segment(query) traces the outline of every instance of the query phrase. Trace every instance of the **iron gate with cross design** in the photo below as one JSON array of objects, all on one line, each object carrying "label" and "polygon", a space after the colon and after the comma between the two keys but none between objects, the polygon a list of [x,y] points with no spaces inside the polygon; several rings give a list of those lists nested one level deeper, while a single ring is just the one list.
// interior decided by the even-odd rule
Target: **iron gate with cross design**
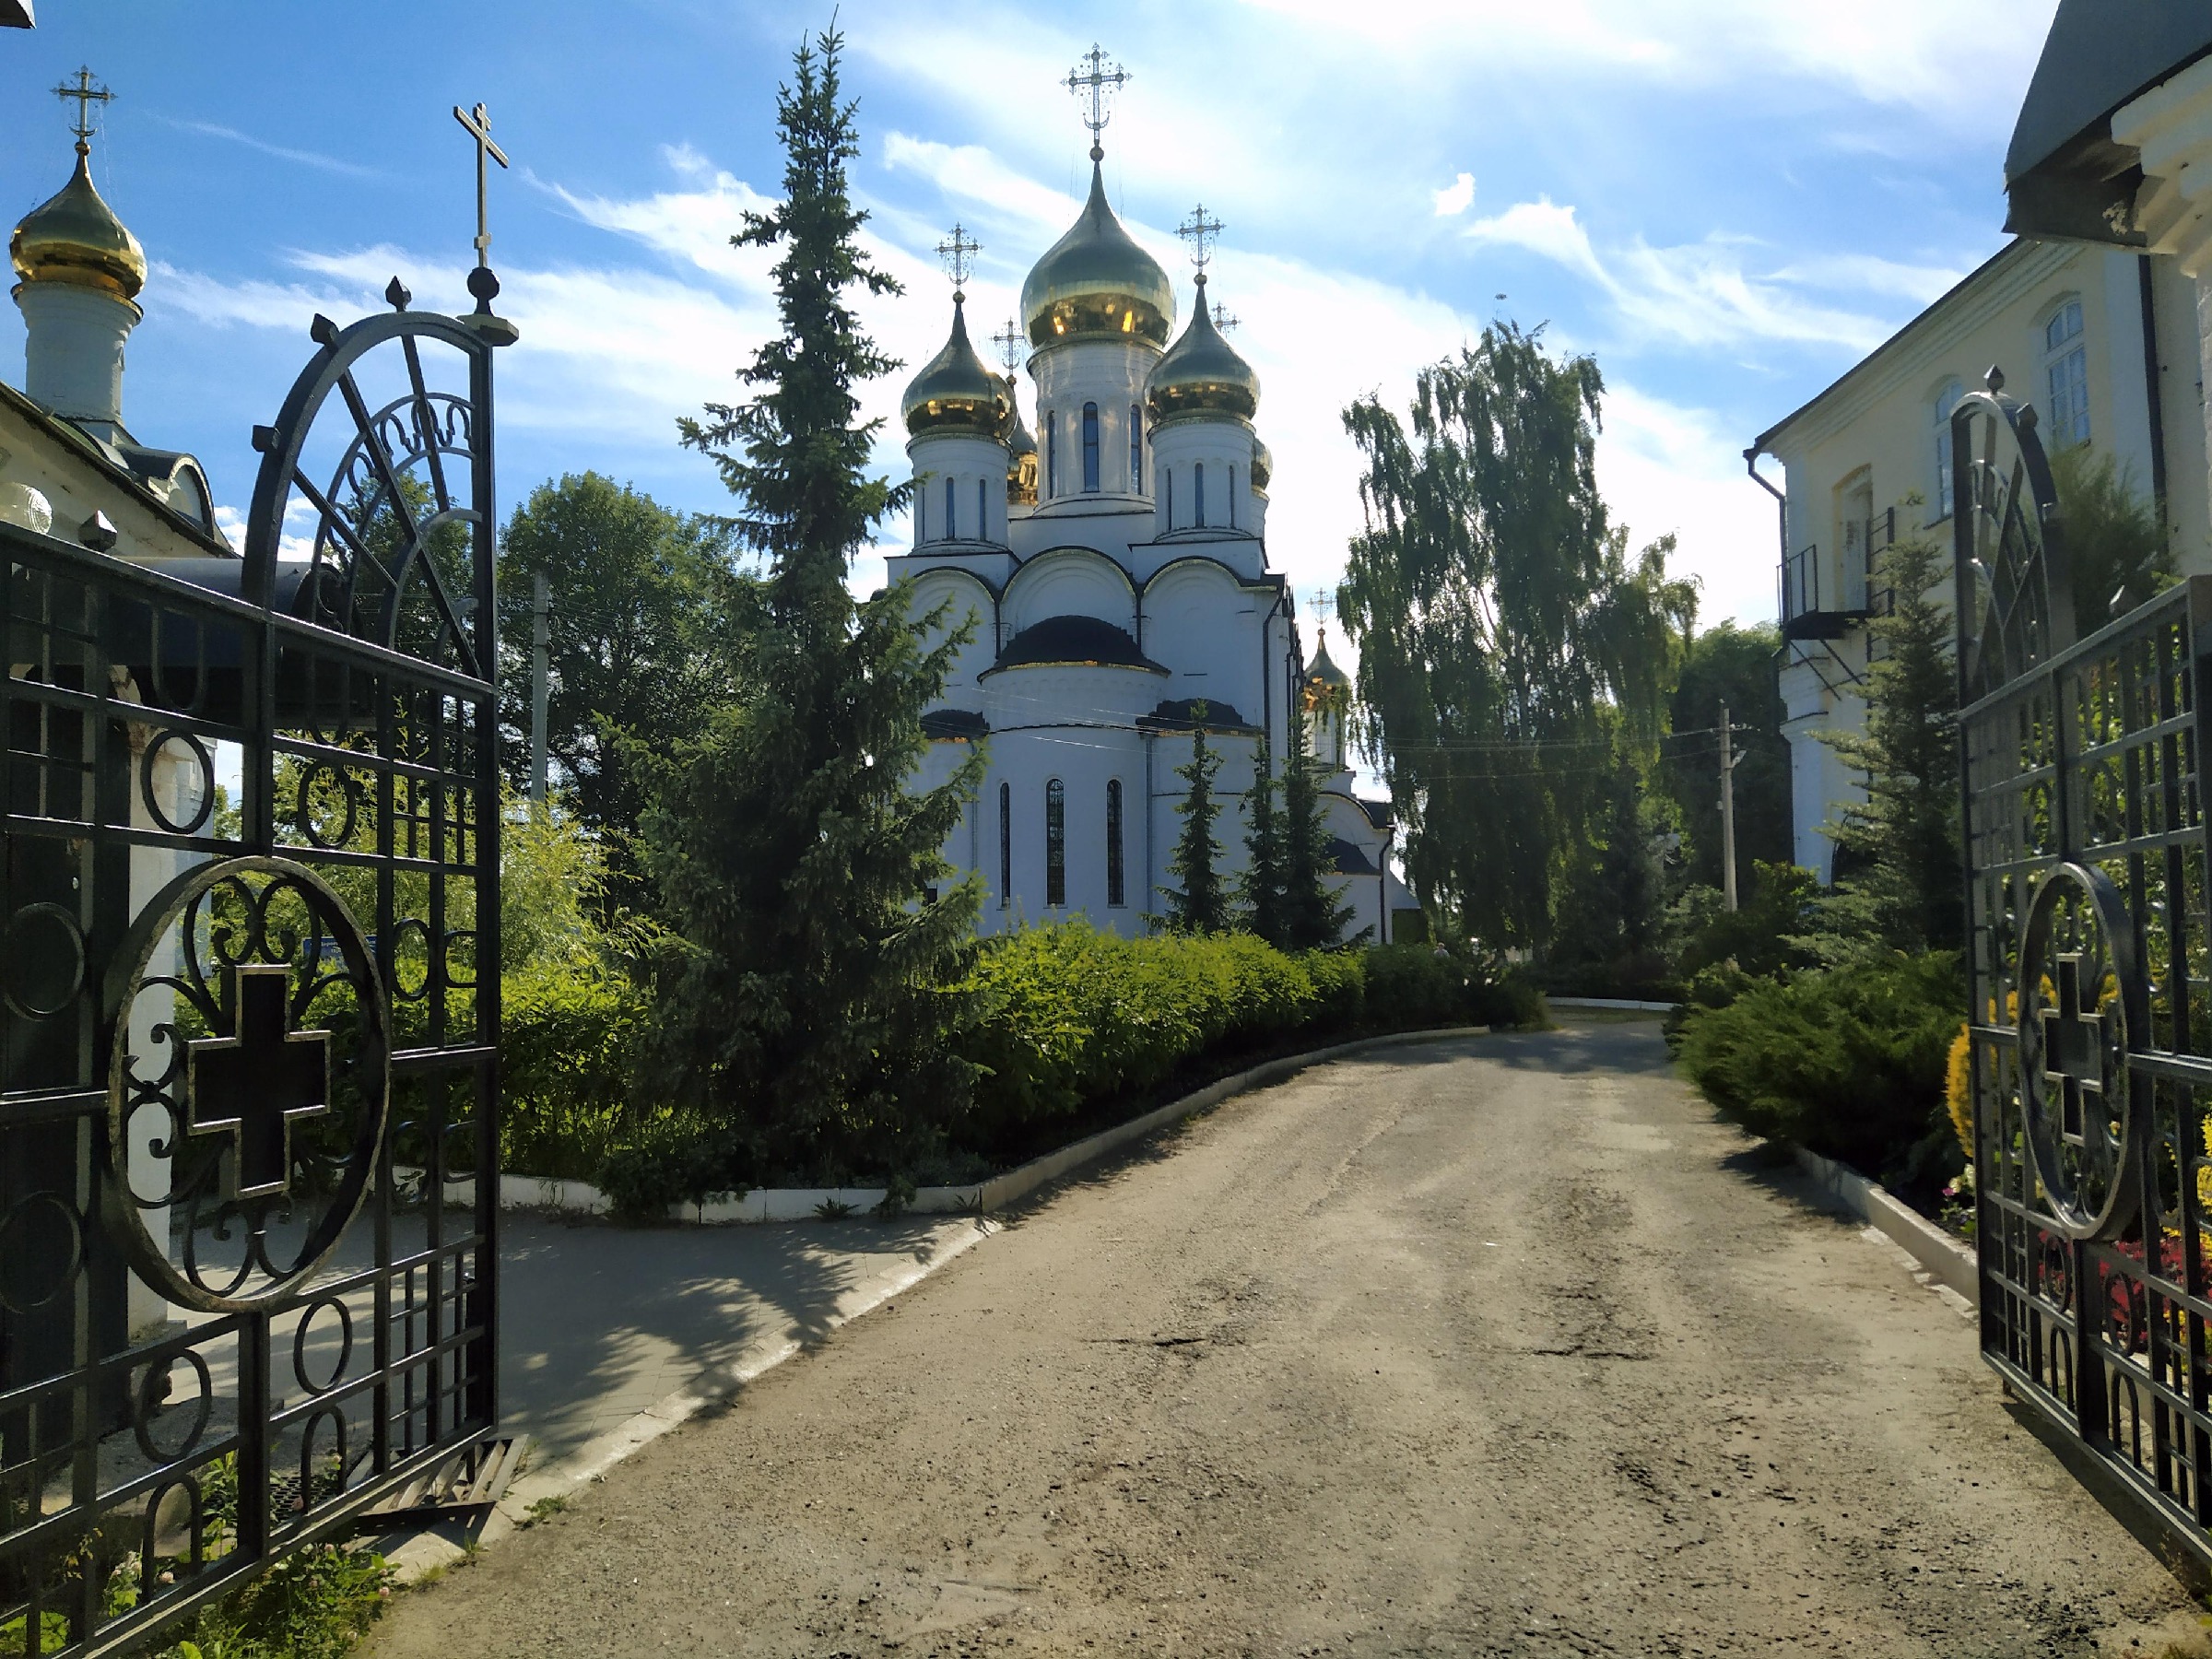
[{"label": "iron gate with cross design", "polygon": [[2198,1558],[2212,1561],[2212,939],[2201,757],[2212,653],[2212,578],[2192,577],[2086,637],[2076,638],[2073,569],[2033,408],[2010,400],[1994,370],[1987,389],[1966,397],[1953,415],[1954,525],[1969,927],[1970,1030],[1975,1117],[1981,1349],[2020,1401],[2100,1461]]},{"label": "iron gate with cross design", "polygon": [[266,429],[243,559],[141,565],[0,523],[0,622],[8,644],[0,989],[0,1653],[94,1654],[140,1641],[290,1551],[327,1540],[428,1466],[482,1441],[495,1424],[500,775],[496,757],[491,357],[516,331],[489,309],[498,282],[479,266],[472,315],[414,312],[395,278],[387,313],[311,330],[319,349]]}]

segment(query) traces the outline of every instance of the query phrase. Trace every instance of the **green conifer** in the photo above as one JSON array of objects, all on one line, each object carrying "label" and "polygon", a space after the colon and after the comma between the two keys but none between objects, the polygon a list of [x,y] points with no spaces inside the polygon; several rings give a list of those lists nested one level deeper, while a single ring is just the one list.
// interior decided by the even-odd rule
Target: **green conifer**
[{"label": "green conifer", "polygon": [[1302,698],[1292,698],[1289,712],[1290,740],[1283,786],[1282,948],[1299,950],[1330,947],[1340,943],[1354,909],[1341,902],[1335,875],[1335,859],[1323,806],[1321,762],[1311,747],[1309,719]]},{"label": "green conifer", "polygon": [[1220,808],[1211,792],[1224,758],[1206,742],[1206,705],[1202,700],[1192,706],[1193,747],[1191,760],[1174,771],[1189,785],[1186,799],[1177,807],[1184,822],[1168,863],[1168,872],[1181,884],[1179,888],[1164,889],[1169,901],[1167,924],[1173,931],[1182,933],[1214,933],[1227,930],[1230,921],[1229,893],[1216,866],[1221,849],[1212,831]]},{"label": "green conifer", "polygon": [[1277,798],[1282,785],[1274,777],[1270,759],[1263,746],[1257,759],[1254,782],[1247,803],[1246,865],[1238,881],[1238,898],[1242,909],[1241,922],[1245,928],[1270,945],[1284,948],[1288,934],[1284,888],[1285,853],[1282,820]]}]

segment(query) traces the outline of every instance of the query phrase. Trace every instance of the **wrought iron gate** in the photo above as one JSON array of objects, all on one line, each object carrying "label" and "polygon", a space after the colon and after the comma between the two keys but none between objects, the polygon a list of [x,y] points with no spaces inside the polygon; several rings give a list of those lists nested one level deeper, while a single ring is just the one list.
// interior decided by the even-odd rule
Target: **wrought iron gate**
[{"label": "wrought iron gate", "polygon": [[[208,558],[147,567],[0,524],[0,624],[7,642],[0,1025],[0,1653],[97,1653],[143,1637],[286,1553],[335,1535],[380,1497],[495,1425],[499,774],[495,751],[491,352],[515,335],[488,307],[498,284],[479,269],[473,316],[414,313],[395,279],[390,313],[311,330],[320,348],[255,445],[262,454],[242,563]],[[473,1177],[468,1205],[449,1204],[448,1179]]]},{"label": "wrought iron gate", "polygon": [[2071,569],[2032,408],[2014,404],[1993,371],[1989,389],[1966,398],[1953,417],[1957,556],[1983,1353],[2019,1398],[2083,1445],[2151,1504],[2200,1558],[2212,1548],[2212,1150],[2206,1140],[2212,1097],[2212,951],[2208,951],[2202,715],[2212,670],[2212,578],[2194,577],[2077,642]]}]

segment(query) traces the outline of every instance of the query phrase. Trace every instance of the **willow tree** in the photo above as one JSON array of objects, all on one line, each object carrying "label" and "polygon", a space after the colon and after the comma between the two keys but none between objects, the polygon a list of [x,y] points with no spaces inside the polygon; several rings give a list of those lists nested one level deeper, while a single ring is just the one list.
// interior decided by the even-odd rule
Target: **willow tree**
[{"label": "willow tree", "polygon": [[1364,531],[1353,541],[1339,597],[1342,618],[1359,644],[1359,721],[1366,747],[1378,757],[1406,830],[1406,872],[1427,908],[1472,935],[1497,945],[1545,947],[1561,888],[1581,851],[1606,835],[1614,777],[1650,765],[1695,598],[1692,583],[1668,577],[1669,537],[1630,557],[1625,531],[1610,524],[1593,468],[1604,382],[1592,358],[1551,358],[1536,332],[1504,324],[1486,328],[1478,344],[1420,372],[1406,419],[1371,394],[1344,411],[1344,424],[1363,454]]}]

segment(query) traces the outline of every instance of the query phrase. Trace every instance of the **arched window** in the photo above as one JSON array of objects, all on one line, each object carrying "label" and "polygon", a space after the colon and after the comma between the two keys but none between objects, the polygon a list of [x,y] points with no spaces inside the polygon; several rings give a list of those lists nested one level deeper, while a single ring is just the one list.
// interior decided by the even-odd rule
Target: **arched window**
[{"label": "arched window", "polygon": [[2079,299],[2065,300],[2051,316],[2045,325],[2046,368],[2049,399],[2043,426],[2054,448],[2088,441],[2090,433],[2087,387],[2083,312]]},{"label": "arched window", "polygon": [[915,540],[918,545],[927,540],[926,512],[926,490],[918,488],[914,496]]},{"label": "arched window", "polygon": [[1206,527],[1206,497],[1203,463],[1194,464],[1194,515],[1193,522],[1194,527]]},{"label": "arched window", "polygon": [[1228,467],[1228,488],[1227,491],[1229,524],[1230,527],[1235,528],[1237,524],[1237,486],[1236,468],[1233,463]]},{"label": "arched window", "polygon": [[989,520],[988,507],[989,503],[988,487],[989,481],[987,477],[979,477],[977,481],[977,527],[976,534],[979,539],[988,535]]},{"label": "arched window", "polygon": [[1107,901],[1110,906],[1124,905],[1123,803],[1123,787],[1119,779],[1108,781],[1106,811]]},{"label": "arched window", "polygon": [[1936,505],[1936,521],[1950,519],[1955,509],[1951,415],[1962,394],[1961,382],[1952,378],[1939,389],[1933,401],[1935,486],[1931,498]]},{"label": "arched window", "polygon": [[1174,518],[1174,500],[1173,474],[1171,468],[1163,477],[1164,490],[1163,504],[1167,529],[1171,530],[1175,528]]},{"label": "arched window", "polygon": [[1012,813],[1010,782],[1002,782],[999,793],[999,879],[1000,909],[1009,908],[1011,896],[1011,818]]},{"label": "arched window", "polygon": [[1065,791],[1062,782],[1055,779],[1048,782],[1046,788],[1046,888],[1045,902],[1048,907],[1065,906]]},{"label": "arched window", "polygon": [[1095,403],[1086,403],[1082,412],[1083,487],[1086,492],[1097,492],[1100,488],[1101,461],[1100,456],[1100,426],[1098,406]]},{"label": "arched window", "polygon": [[1140,406],[1131,405],[1129,411],[1130,433],[1130,487],[1132,493],[1142,495],[1144,489],[1144,459],[1143,432]]},{"label": "arched window", "polygon": [[1057,443],[1056,414],[1048,410],[1043,417],[1046,435],[1046,492],[1048,500],[1057,496],[1058,490]]},{"label": "arched window", "polygon": [[948,476],[945,481],[945,514],[944,535],[946,539],[954,539],[958,537],[956,480]]}]

